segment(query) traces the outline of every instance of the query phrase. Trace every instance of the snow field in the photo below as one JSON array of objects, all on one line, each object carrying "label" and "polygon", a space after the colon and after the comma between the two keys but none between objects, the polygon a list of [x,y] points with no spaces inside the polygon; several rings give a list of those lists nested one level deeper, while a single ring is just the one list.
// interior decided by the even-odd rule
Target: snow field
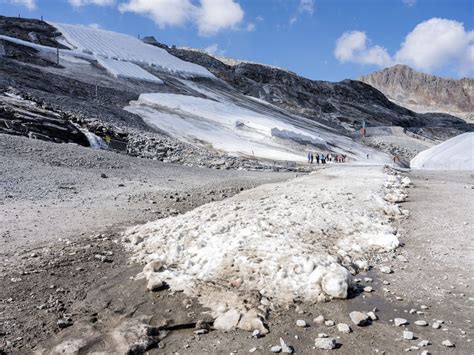
[{"label": "snow field", "polygon": [[[200,142],[205,142],[211,145],[215,149],[227,152],[233,155],[256,157],[281,161],[291,161],[302,162],[306,161],[307,150],[309,145],[318,150],[327,150],[329,143],[334,147],[354,160],[360,159],[367,163],[365,156],[368,152],[372,158],[369,163],[381,164],[389,162],[388,157],[381,153],[356,144],[348,138],[333,134],[312,123],[307,123],[305,119],[300,119],[304,128],[295,127],[289,118],[266,107],[259,106],[254,109],[241,106],[227,97],[210,92],[203,88],[198,88],[200,93],[207,95],[210,98],[204,98],[184,95],[159,93],[142,94],[137,101],[133,101],[125,109],[142,117],[147,123],[160,129],[181,140],[193,143]],[[196,90],[196,85],[192,84],[191,88]]]},{"label": "snow field", "polygon": [[92,55],[97,58],[108,59],[113,59],[120,61],[135,63],[140,63],[157,66],[164,71],[189,77],[199,76],[202,77],[215,77],[206,69],[193,63],[186,62],[171,55],[163,49],[143,43],[141,40],[129,35],[94,28],[86,26],[55,23],[49,23],[60,31],[64,37],[62,43],[79,51]]},{"label": "snow field", "polygon": [[402,210],[390,209],[394,205],[385,199],[385,193],[397,193],[404,188],[398,176],[384,186],[386,178],[382,167],[350,167],[346,166],[327,169],[282,183],[264,185],[219,202],[207,204],[185,214],[156,221],[128,229],[124,235],[124,240],[133,252],[133,260],[147,264],[138,278],[147,278],[150,289],[154,285],[167,284],[174,290],[184,291],[188,296],[198,296],[201,303],[212,310],[216,328],[227,329],[235,327],[247,330],[259,329],[266,332],[263,321],[269,309],[299,300],[305,302],[323,301],[329,298],[346,298],[351,284],[351,274],[345,266],[353,265],[354,269],[368,266],[367,254],[392,250],[398,246],[396,232],[387,222],[396,215],[402,215]]},{"label": "snow field", "polygon": [[413,169],[432,170],[474,170],[474,133],[470,132],[471,133],[464,133],[435,146],[421,152],[412,159],[409,166]]}]

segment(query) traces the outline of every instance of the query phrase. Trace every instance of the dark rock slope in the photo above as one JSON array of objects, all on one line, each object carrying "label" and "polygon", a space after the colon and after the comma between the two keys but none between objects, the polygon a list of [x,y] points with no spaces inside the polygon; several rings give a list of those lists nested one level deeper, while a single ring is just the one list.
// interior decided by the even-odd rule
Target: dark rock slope
[{"label": "dark rock slope", "polygon": [[319,81],[307,79],[288,71],[269,66],[243,62],[233,66],[227,65],[215,58],[203,52],[166,46],[158,42],[153,37],[148,37],[146,43],[164,48],[177,57],[203,66],[217,76],[235,87],[244,94],[261,99],[280,107],[293,113],[301,115],[336,128],[343,132],[350,132],[361,127],[363,121],[369,126],[377,126],[430,127],[458,126],[462,130],[467,128],[464,121],[446,114],[419,114],[398,105],[389,100],[381,91],[361,81],[349,80],[338,82]]}]

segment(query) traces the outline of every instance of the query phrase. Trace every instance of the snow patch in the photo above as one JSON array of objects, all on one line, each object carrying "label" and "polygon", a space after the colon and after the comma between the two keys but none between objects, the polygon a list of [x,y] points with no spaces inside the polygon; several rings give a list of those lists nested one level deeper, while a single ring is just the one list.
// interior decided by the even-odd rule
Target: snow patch
[{"label": "snow patch", "polygon": [[134,63],[141,63],[158,67],[163,70],[175,74],[181,74],[186,77],[214,77],[207,69],[193,63],[186,62],[173,56],[163,49],[147,44],[132,36],[128,35],[85,26],[54,23],[49,23],[62,33],[63,37],[62,43],[81,52],[91,55],[97,58],[110,59]]},{"label": "snow patch", "polygon": [[140,79],[142,80],[160,83],[163,83],[163,81],[157,77],[151,74],[134,63],[121,61],[110,59],[99,58],[98,61],[101,66],[102,66],[114,76],[118,78],[120,77]]},{"label": "snow patch", "polygon": [[369,254],[391,250],[398,246],[396,231],[389,224],[384,211],[391,204],[383,199],[384,193],[404,188],[391,186],[387,189],[383,185],[386,177],[382,167],[352,167],[346,166],[327,169],[282,183],[264,185],[219,202],[207,204],[185,214],[155,221],[128,229],[124,235],[124,240],[132,251],[134,260],[147,265],[138,277],[168,284],[174,290],[184,291],[187,295],[197,297],[203,305],[210,308],[218,323],[249,330],[264,328],[262,321],[268,310],[294,301],[313,302],[334,298],[347,298],[352,276],[346,266],[357,270],[357,265],[366,265]]},{"label": "snow patch", "polygon": [[411,169],[432,170],[474,170],[474,133],[464,133],[431,148],[421,152],[411,160],[410,165]]}]

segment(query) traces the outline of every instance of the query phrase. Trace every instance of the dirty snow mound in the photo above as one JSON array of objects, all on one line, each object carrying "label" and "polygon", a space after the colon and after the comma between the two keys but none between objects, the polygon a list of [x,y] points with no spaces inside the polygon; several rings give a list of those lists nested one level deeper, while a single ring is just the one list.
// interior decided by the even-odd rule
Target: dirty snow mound
[{"label": "dirty snow mound", "polygon": [[474,170],[474,133],[464,133],[431,148],[421,152],[411,160],[410,165],[411,169],[434,170]]},{"label": "dirty snow mound", "polygon": [[385,194],[403,189],[399,176],[383,187],[386,177],[381,167],[336,167],[285,182],[266,185],[245,192],[226,200],[205,205],[185,214],[152,222],[126,230],[124,239],[133,251],[135,261],[147,264],[140,277],[147,279],[150,286],[166,283],[174,290],[181,290],[191,296],[199,296],[200,302],[211,309],[219,329],[236,327],[247,330],[259,329],[266,331],[262,321],[270,307],[287,304],[297,300],[308,302],[322,301],[328,298],[346,298],[351,281],[350,269],[367,266],[367,255],[372,252],[393,250],[399,244],[394,230],[387,222],[402,211],[391,212],[390,217],[383,212],[392,204],[384,199]]}]

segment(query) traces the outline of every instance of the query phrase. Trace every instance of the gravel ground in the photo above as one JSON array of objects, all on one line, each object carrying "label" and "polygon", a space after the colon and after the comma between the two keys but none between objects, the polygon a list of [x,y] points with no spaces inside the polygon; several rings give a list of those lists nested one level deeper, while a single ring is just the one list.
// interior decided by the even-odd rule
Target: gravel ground
[{"label": "gravel ground", "polygon": [[[410,173],[415,186],[409,190],[409,198],[402,206],[410,211],[410,217],[399,222],[400,240],[405,244],[395,253],[386,255],[377,263],[390,266],[394,273],[384,274],[376,267],[362,275],[352,291],[350,299],[316,304],[299,304],[271,312],[268,322],[270,333],[258,339],[243,331],[220,332],[196,330],[205,326],[210,319],[196,301],[166,289],[150,292],[145,291],[145,282],[131,280],[143,267],[128,264],[128,255],[119,241],[121,227],[172,213],[171,209],[182,212],[257,184],[285,178],[289,175],[193,169],[70,146],[31,141],[1,136],[1,142],[2,185],[2,218],[6,217],[8,234],[4,234],[0,274],[0,346],[5,352],[21,354],[62,344],[67,354],[78,344],[64,342],[81,336],[87,339],[87,352],[103,350],[104,344],[113,344],[122,352],[153,347],[147,353],[247,353],[255,347],[255,353],[269,353],[271,346],[280,345],[280,337],[298,353],[314,353],[314,340],[322,332],[336,339],[338,345],[334,352],[342,354],[401,353],[408,350],[419,355],[424,349],[432,353],[465,354],[472,353],[474,295],[472,291],[473,243],[473,175],[466,173]],[[367,312],[375,308],[378,319],[364,327],[355,326],[349,317],[351,311]],[[313,319],[321,314],[327,320],[350,325],[353,331],[346,335],[330,325],[318,325]],[[408,325],[397,327],[392,323],[396,317],[407,319]],[[175,193],[185,198],[183,205],[168,197]],[[403,330],[413,331],[415,340],[403,339]],[[306,320],[307,327],[296,327],[297,319]],[[440,343],[449,339],[456,347],[448,348]],[[422,348],[417,345],[425,339],[432,344]],[[429,326],[414,325],[416,320],[425,320]],[[363,292],[364,286],[371,286],[374,292]],[[187,192],[200,197],[191,199]],[[74,190],[58,186],[73,186]],[[104,172],[109,178],[100,178]]]},{"label": "gravel ground", "polygon": [[269,173],[192,168],[145,159],[135,158],[111,152],[90,149],[74,145],[48,143],[0,134],[0,215],[2,219],[0,233],[1,253],[14,251],[28,242],[29,247],[48,241],[71,238],[86,233],[106,231],[113,227],[127,226],[190,210],[204,203],[224,198],[240,191],[264,183],[282,180],[295,175],[287,173]]}]

